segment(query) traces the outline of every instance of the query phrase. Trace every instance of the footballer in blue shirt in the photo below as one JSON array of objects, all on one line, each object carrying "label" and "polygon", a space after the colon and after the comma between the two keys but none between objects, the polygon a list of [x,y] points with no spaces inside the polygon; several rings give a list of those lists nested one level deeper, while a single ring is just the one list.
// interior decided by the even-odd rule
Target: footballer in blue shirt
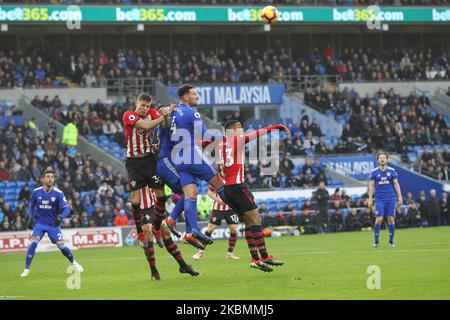
[{"label": "footballer in blue shirt", "polygon": [[195,238],[201,242],[203,246],[212,244],[213,240],[209,237],[203,234],[195,224],[197,213],[197,188],[198,180],[207,181],[217,192],[224,202],[228,203],[224,191],[224,184],[220,177],[217,169],[213,163],[203,154],[202,145],[202,140],[210,140],[216,142],[223,140],[223,135],[219,134],[215,134],[207,129],[203,123],[200,115],[194,108],[199,102],[200,97],[194,87],[190,85],[182,85],[177,91],[180,102],[171,114],[169,132],[170,136],[172,160],[175,170],[178,172],[181,185],[185,197],[184,208],[186,219],[191,222],[192,234]]},{"label": "footballer in blue shirt", "polygon": [[398,175],[395,169],[387,165],[388,161],[388,154],[385,152],[380,152],[377,156],[377,160],[380,165],[373,170],[372,171],[370,176],[368,205],[370,209],[373,205],[373,197],[375,200],[376,220],[374,226],[374,236],[375,238],[374,247],[379,247],[379,235],[384,216],[387,216],[389,235],[389,246],[394,248],[395,219],[395,215],[397,207],[401,206],[403,202],[400,186],[398,179]]},{"label": "footballer in blue shirt", "polygon": [[69,248],[65,246],[62,233],[60,226],[62,220],[70,215],[70,208],[62,191],[54,186],[55,178],[54,172],[50,169],[46,169],[43,174],[43,186],[33,190],[31,197],[30,203],[28,227],[33,229],[31,244],[27,251],[25,268],[20,277],[27,277],[30,272],[30,267],[37,247],[39,242],[46,233],[52,242],[57,245],[61,252],[70,262],[73,265],[76,272],[84,272],[82,266],[76,262]]}]

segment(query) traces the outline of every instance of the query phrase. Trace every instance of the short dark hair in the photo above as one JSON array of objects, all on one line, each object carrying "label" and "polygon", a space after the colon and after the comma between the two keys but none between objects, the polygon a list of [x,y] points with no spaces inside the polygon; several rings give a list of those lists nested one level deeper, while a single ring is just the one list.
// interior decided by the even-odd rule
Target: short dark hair
[{"label": "short dark hair", "polygon": [[381,155],[385,155],[388,160],[389,156],[388,156],[387,152],[383,151],[379,151],[381,152],[378,152],[377,157],[377,161]]},{"label": "short dark hair", "polygon": [[55,175],[55,173],[52,168],[48,168],[46,169],[45,169],[42,175],[43,177],[47,174],[51,174]]},{"label": "short dark hair", "polygon": [[236,124],[240,124],[241,123],[237,120],[228,120],[225,124],[225,130],[227,130],[236,125]]},{"label": "short dark hair", "polygon": [[152,102],[152,96],[150,94],[146,93],[142,93],[138,96],[137,101],[139,101]]},{"label": "short dark hair", "polygon": [[189,84],[185,84],[181,86],[180,86],[177,91],[177,94],[180,99],[187,93],[190,92],[188,91],[195,88],[191,85]]}]

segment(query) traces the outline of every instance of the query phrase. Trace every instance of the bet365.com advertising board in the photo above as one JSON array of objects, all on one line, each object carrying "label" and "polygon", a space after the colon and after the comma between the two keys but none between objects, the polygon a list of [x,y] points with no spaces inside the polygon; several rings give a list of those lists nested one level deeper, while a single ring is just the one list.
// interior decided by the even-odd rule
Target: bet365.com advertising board
[{"label": "bet365.com advertising board", "polygon": [[[0,22],[17,23],[64,23],[68,21],[77,21],[89,23],[156,23],[160,24],[185,23],[261,23],[260,15],[262,7],[239,7],[193,6],[188,7],[170,6],[73,6],[66,7],[60,6],[21,6],[5,5],[0,7]],[[434,7],[385,7],[381,7],[380,12],[375,13],[370,9],[363,7],[323,7],[319,8],[303,7],[279,7],[280,16],[278,23],[286,24],[305,23],[365,23],[375,15],[378,21],[393,23],[450,23],[450,8]]]}]

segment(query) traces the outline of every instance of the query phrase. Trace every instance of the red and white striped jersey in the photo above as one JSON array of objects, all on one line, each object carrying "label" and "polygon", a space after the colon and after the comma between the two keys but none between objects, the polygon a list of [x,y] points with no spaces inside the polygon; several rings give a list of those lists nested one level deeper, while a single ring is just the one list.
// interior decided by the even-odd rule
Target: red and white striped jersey
[{"label": "red and white striped jersey", "polygon": [[225,137],[223,143],[220,147],[221,154],[221,158],[223,161],[223,169],[225,176],[225,184],[228,185],[239,184],[244,183],[244,179],[245,175],[244,171],[245,151],[245,135],[236,135],[234,136],[229,136]]},{"label": "red and white striped jersey", "polygon": [[[214,211],[228,211],[232,209],[226,204],[225,203],[223,204],[217,201],[214,201],[212,209]],[[208,189],[216,194],[216,196],[220,197],[216,191],[211,185]],[[223,177],[222,177],[221,177],[224,183],[225,181]]]},{"label": "red and white striped jersey", "polygon": [[245,171],[244,173],[245,151],[245,144],[266,134],[273,130],[280,130],[285,127],[281,125],[275,125],[257,130],[248,134],[237,134],[224,137],[223,145],[219,145],[220,155],[223,162],[223,169],[225,176],[225,185],[231,185],[244,183]]},{"label": "red and white striped jersey", "polygon": [[142,210],[147,209],[153,208],[156,202],[156,196],[153,190],[147,186],[144,187],[140,189],[141,203],[141,207],[140,207]]},{"label": "red and white striped jersey", "polygon": [[139,129],[135,128],[135,125],[138,120],[150,121],[161,117],[156,109],[149,109],[148,113],[143,117],[139,116],[139,115],[132,111],[126,111],[123,116],[124,127],[125,131],[126,145],[126,157],[136,157],[143,154],[148,153],[154,152],[152,147],[154,135],[153,129],[149,130]]}]

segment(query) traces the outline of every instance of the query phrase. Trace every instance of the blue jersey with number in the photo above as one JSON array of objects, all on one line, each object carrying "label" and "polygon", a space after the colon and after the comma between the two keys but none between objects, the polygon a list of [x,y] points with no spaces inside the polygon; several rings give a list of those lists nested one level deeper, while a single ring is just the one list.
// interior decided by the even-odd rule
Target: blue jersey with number
[{"label": "blue jersey with number", "polygon": [[385,170],[381,170],[380,167],[377,167],[371,171],[370,180],[374,181],[375,187],[375,200],[391,200],[396,198],[396,193],[393,182],[398,179],[398,175],[395,169],[391,167],[387,167]]},{"label": "blue jersey with number", "polygon": [[49,192],[45,192],[44,187],[40,187],[33,190],[31,197],[30,204],[30,212],[32,212],[35,219],[36,224],[40,224],[49,226],[53,226],[54,222],[57,217],[61,212],[63,210],[69,206],[63,192],[59,188],[53,187]]},{"label": "blue jersey with number", "polygon": [[189,184],[197,184],[199,179],[205,181],[210,181],[217,173],[217,169],[214,165],[203,153],[201,146],[201,140],[215,140],[222,135],[205,135],[207,129],[203,124],[200,114],[190,107],[183,104],[179,104],[172,113],[170,119],[170,141],[172,149],[171,152],[172,156],[171,159],[175,169],[179,173],[181,185],[183,187]]},{"label": "blue jersey with number", "polygon": [[172,113],[170,119],[170,140],[173,147],[178,149],[182,147],[188,147],[193,150],[203,138],[203,134],[208,130],[203,124],[200,114],[195,110],[188,106],[183,104],[179,104]]}]

